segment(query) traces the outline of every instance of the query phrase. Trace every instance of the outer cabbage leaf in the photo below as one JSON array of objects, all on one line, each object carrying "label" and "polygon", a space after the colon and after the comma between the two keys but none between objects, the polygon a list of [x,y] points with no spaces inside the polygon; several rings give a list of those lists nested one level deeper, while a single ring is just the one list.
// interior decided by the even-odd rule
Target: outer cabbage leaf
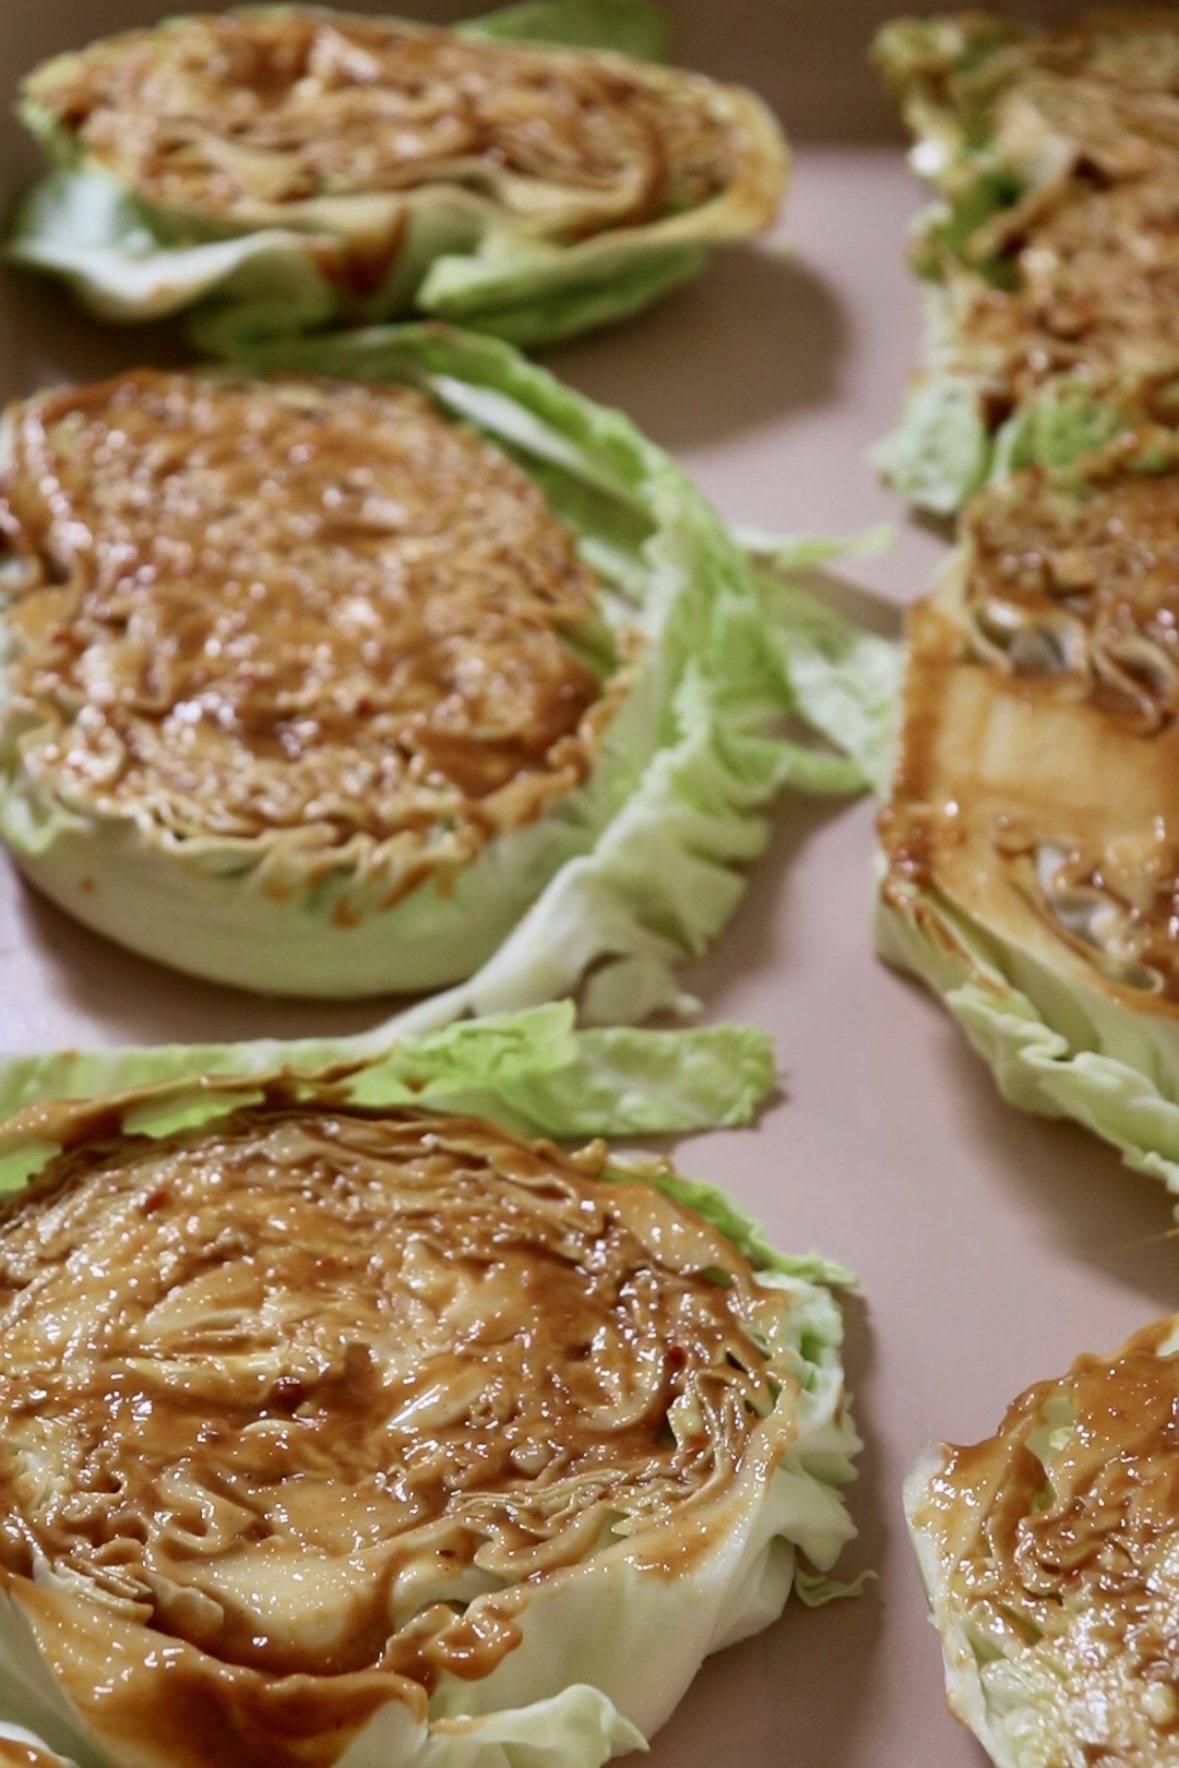
[{"label": "outer cabbage leaf", "polygon": [[[770,615],[769,636],[778,651],[780,668],[792,694],[794,713],[844,751],[849,763],[847,782],[854,791],[858,775],[878,796],[886,793],[903,656],[894,638],[900,636],[897,607],[813,568],[822,558],[833,556],[828,543],[804,540],[777,546],[768,567],[763,563],[758,575]],[[871,550],[890,543],[887,531],[876,530],[837,552]],[[821,789],[826,767],[816,778],[816,789]]]},{"label": "outer cabbage leaf", "polygon": [[[249,343],[338,325],[373,323],[413,315],[446,319],[531,347],[628,317],[699,271],[711,247],[750,235],[770,219],[770,193],[784,178],[785,151],[777,125],[759,102],[743,92],[738,98],[751,145],[750,174],[698,206],[569,241],[546,240],[525,222],[474,198],[461,184],[425,186],[409,202],[395,260],[375,286],[363,290],[322,268],[335,236],[325,199],[326,232],[275,223],[212,238],[183,216],[156,207],[79,154],[76,144],[34,98],[21,113],[56,165],[19,208],[7,251],[13,262],[60,277],[97,317],[125,324],[195,310],[192,335],[202,350],[228,354]],[[668,44],[666,22],[657,8],[641,0],[528,0],[455,27],[468,40],[619,53],[650,62],[661,60]]]},{"label": "outer cabbage leaf", "polygon": [[[159,1087],[151,1121],[198,1120],[215,1105],[223,1081],[287,1070],[301,1074],[333,1071],[346,1097],[366,1106],[412,1106],[487,1116],[520,1134],[642,1136],[748,1123],[774,1086],[774,1066],[769,1039],[754,1028],[721,1025],[670,1031],[624,1028],[577,1031],[573,1003],[564,1000],[516,1013],[453,1024],[429,1032],[399,1034],[387,1026],[339,1039],[261,1040],[225,1045],[161,1045],[6,1057],[0,1064],[0,1119],[8,1119],[46,1099],[84,1099],[107,1093]],[[27,1122],[20,1136],[9,1136],[0,1165],[0,1183],[19,1182],[42,1146],[41,1134]]]},{"label": "outer cabbage leaf", "polygon": [[971,921],[937,892],[925,892],[902,913],[877,900],[875,919],[877,946],[883,956],[915,973],[938,994],[992,1070],[1002,1094],[1014,1106],[1052,1118],[1070,1117],[1118,1149],[1129,1166],[1160,1180],[1179,1198],[1179,1042],[1174,1025],[1143,1017],[1130,1026],[1107,997],[1059,982],[1032,956]]},{"label": "outer cabbage leaf", "polygon": [[[22,788],[10,788],[3,810],[4,834],[36,882],[63,900],[97,867],[118,878],[118,889],[105,892],[108,933],[142,949],[147,929],[155,928],[156,956],[238,983],[293,992],[339,994],[434,988],[465,972],[470,978],[410,1010],[394,1023],[418,1030],[466,1015],[508,1011],[578,992],[588,1022],[633,1022],[683,1005],[673,966],[709,945],[744,890],[742,870],[765,845],[765,809],[779,789],[847,793],[881,777],[897,658],[887,641],[856,630],[781,567],[748,559],[680,469],[618,414],[580,398],[501,343],[436,327],[408,327],[252,350],[240,359],[249,371],[285,367],[334,376],[412,381],[508,452],[537,480],[554,512],[573,527],[586,560],[614,587],[645,642],[626,698],[606,731],[599,760],[587,782],[534,824],[489,845],[448,891],[424,885],[388,911],[343,928],[333,923],[333,892],[300,890],[297,853],[280,865],[277,850],[256,868],[216,841],[194,836],[180,851],[160,847],[124,821],[87,822]],[[796,720],[800,734],[780,735],[783,716]]]},{"label": "outer cabbage leaf", "polygon": [[907,389],[897,427],[871,450],[873,464],[892,489],[918,507],[937,516],[953,516],[980,489],[1024,468],[1061,468],[1153,418],[1179,416],[1174,394],[1166,378],[1106,377],[1099,388],[1085,375],[1059,377],[1022,402],[997,426],[990,416],[995,376],[993,363],[954,335],[951,300],[944,288],[926,290],[924,362]]},{"label": "outer cabbage leaf", "polygon": [[962,374],[930,372],[915,381],[907,393],[896,429],[872,450],[872,462],[892,489],[922,509],[939,516],[952,515],[990,476],[994,443],[985,425],[978,386]]},{"label": "outer cabbage leaf", "polygon": [[[707,248],[691,241],[647,245],[598,237],[573,248],[547,247],[536,241],[508,244],[491,234],[476,248],[462,252],[463,228],[444,214],[420,218],[400,261],[397,280],[357,303],[344,304],[338,284],[320,274],[306,234],[274,227],[184,246],[167,242],[143,206],[103,171],[61,168],[45,177],[21,206],[7,253],[13,262],[59,276],[97,318],[121,324],[160,320],[196,307],[189,326],[193,341],[203,350],[225,356],[278,337],[321,330],[344,321],[367,323],[398,317],[410,310],[489,333],[524,347],[549,343],[628,317],[700,272]],[[411,302],[400,291],[406,284],[415,290]]]}]

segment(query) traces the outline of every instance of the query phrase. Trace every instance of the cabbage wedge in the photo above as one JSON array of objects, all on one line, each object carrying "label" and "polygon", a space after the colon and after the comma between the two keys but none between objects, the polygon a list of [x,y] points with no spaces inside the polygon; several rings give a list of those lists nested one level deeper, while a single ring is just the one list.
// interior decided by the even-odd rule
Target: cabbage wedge
[{"label": "cabbage wedge", "polygon": [[877,463],[897,490],[933,513],[950,514],[984,481],[1021,466],[1062,464],[1138,422],[1174,422],[1179,412],[1179,95],[1179,19],[1171,9],[1130,6],[1087,13],[1055,30],[1037,30],[983,14],[897,20],[878,35],[875,56],[916,140],[911,162],[938,197],[916,228],[911,261],[926,283],[926,359],[913,384],[897,429],[876,453]]},{"label": "cabbage wedge", "polygon": [[442,1016],[515,1008],[579,991],[590,1018],[634,1021],[677,1001],[673,964],[709,943],[741,895],[739,870],[764,843],[763,809],[782,785],[837,792],[861,789],[886,747],[894,658],[889,646],[845,625],[770,561],[747,557],[678,467],[618,414],[593,406],[495,340],[426,327],[381,330],[251,352],[238,367],[195,376],[142,373],[34,398],[10,412],[3,484],[6,542],[0,690],[0,831],[31,881],[81,920],[133,949],[199,975],[266,992],[339,997],[446,989]]},{"label": "cabbage wedge", "polygon": [[1135,432],[1053,474],[1029,469],[975,496],[961,519],[962,540],[930,597],[912,609],[892,795],[880,822],[882,858],[875,917],[880,950],[934,987],[992,1067],[1005,1096],[1026,1109],[1078,1119],[1179,1195],[1179,859],[1176,784],[1179,777],[1179,657],[1173,538],[1179,516],[1179,443],[1171,430]]},{"label": "cabbage wedge", "polygon": [[1179,1760],[1179,1707],[1170,1666],[1173,1647],[1179,1514],[1176,1510],[1172,1422],[1179,1391],[1179,1324],[1173,1316],[1140,1331],[1111,1356],[1081,1356],[1063,1378],[1039,1382],[1013,1403],[994,1437],[967,1447],[937,1445],[927,1450],[905,1484],[906,1513],[943,1649],[948,1700],[954,1715],[975,1734],[998,1768],[1033,1768],[1104,1760],[1135,1768],[1172,1768]]},{"label": "cabbage wedge", "polygon": [[[637,1747],[664,1721],[706,1654],[769,1624],[794,1588],[808,1602],[839,1593],[827,1574],[853,1530],[839,1491],[859,1447],[842,1388],[837,1265],[777,1254],[730,1200],[655,1163],[624,1162],[599,1141],[573,1155],[511,1133],[528,1073],[549,1082],[548,1123],[575,1130],[603,1035],[630,1040],[627,1079],[615,1089],[617,1127],[634,1127],[634,1102],[667,1097],[675,1063],[643,1059],[667,1034],[577,1034],[553,1007],[511,1022],[472,1024],[308,1072],[288,1065],[218,1076],[157,1052],[107,1054],[107,1069],[73,1070],[74,1102],[44,1098],[68,1057],[18,1077],[27,1105],[0,1128],[0,1164],[29,1178],[0,1208],[6,1352],[0,1394],[6,1550],[0,1546],[0,1737],[38,1752],[21,1759],[168,1768],[256,1765],[594,1768],[615,1750]],[[732,1060],[686,1033],[699,1068]],[[93,1096],[94,1085],[148,1075],[157,1083]],[[697,1091],[690,1063],[679,1092]]]},{"label": "cabbage wedge", "polygon": [[547,0],[446,30],[314,7],[276,6],[178,18],[53,58],[26,79],[20,113],[57,166],[20,211],[9,252],[18,263],[60,276],[98,317],[127,323],[197,309],[201,347],[220,350],[253,339],[414,315],[439,317],[531,346],[630,315],[700,269],[710,247],[754,234],[774,220],[786,179],[786,149],[774,118],[753,94],[639,58],[662,45],[661,19],[639,0]]}]

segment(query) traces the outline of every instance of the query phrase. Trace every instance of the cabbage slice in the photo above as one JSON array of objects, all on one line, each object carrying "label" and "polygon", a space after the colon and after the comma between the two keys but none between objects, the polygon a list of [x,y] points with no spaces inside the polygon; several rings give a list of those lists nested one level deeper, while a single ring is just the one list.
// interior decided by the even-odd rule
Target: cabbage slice
[{"label": "cabbage slice", "polygon": [[[388,880],[344,856],[333,870],[309,863],[296,832],[252,843],[195,832],[182,840],[138,811],[59,802],[23,762],[35,738],[22,714],[8,720],[0,819],[4,836],[34,883],[105,933],[166,962],[254,989],[333,996],[433,989],[470,976],[419,1010],[413,1024],[527,1005],[583,990],[589,1019],[635,1021],[679,1001],[672,968],[714,938],[741,896],[743,867],[765,843],[764,808],[782,786],[822,792],[854,792],[879,774],[887,743],[897,659],[890,645],[847,624],[789,570],[789,549],[772,559],[746,555],[680,469],[620,416],[579,397],[497,341],[431,327],[393,328],[248,352],[242,368],[411,384],[523,466],[603,582],[603,620],[636,640],[627,693],[607,726],[590,777],[535,821],[489,842],[469,865],[389,901]],[[780,735],[782,716],[799,720],[798,734]]]},{"label": "cabbage slice", "polygon": [[[530,1350],[504,1329],[514,1308],[529,1313],[528,1284],[498,1271],[544,1242],[538,1284],[585,1285],[585,1302],[542,1313],[548,1333],[606,1307],[591,1348],[572,1346],[568,1382],[588,1390],[573,1416],[584,1463],[571,1488],[558,1468],[533,1498],[526,1402],[517,1415],[519,1469],[506,1484],[460,1482],[422,1539],[413,1583],[406,1563],[396,1582],[398,1664],[438,1663],[425,1688],[392,1676],[377,1693],[358,1663],[329,1678],[315,1674],[316,1652],[380,1556],[380,1538],[351,1555],[346,1586],[332,1581],[333,1538],[355,1496],[301,1510],[298,1479],[247,1500],[318,1543],[292,1583],[276,1530],[243,1582],[237,1566],[258,1529],[206,1561],[188,1518],[203,1489],[218,1541],[241,1531],[246,1490],[233,1468],[205,1491],[198,1448],[161,1474],[188,1544],[179,1560],[168,1555],[168,1506],[159,1506],[113,1582],[84,1544],[57,1552],[45,1536],[38,1582],[0,1571],[0,1735],[31,1740],[53,1760],[178,1765],[193,1746],[167,1710],[171,1687],[200,1690],[210,1722],[198,1746],[286,1761],[282,1727],[298,1708],[301,1759],[354,1764],[593,1764],[642,1742],[665,1718],[704,1655],[769,1624],[795,1585],[806,1601],[837,1593],[828,1573],[853,1530],[839,1493],[859,1446],[843,1396],[836,1266],[778,1255],[728,1198],[671,1174],[665,1162],[625,1164],[598,1145],[569,1160],[548,1144],[521,1144],[487,1121],[375,1105],[390,1070],[343,1064],[317,1074],[204,1075],[72,1103],[33,1103],[0,1130],[0,1157],[31,1156],[32,1189],[15,1194],[0,1221],[14,1254],[23,1212],[63,1208],[89,1238],[82,1285],[159,1264],[131,1241],[170,1236],[169,1214],[184,1216],[186,1238],[235,1224],[216,1261],[175,1273],[134,1331],[139,1346],[119,1377],[149,1384],[161,1373],[206,1417],[230,1394],[275,1392],[310,1431],[316,1394],[338,1392],[318,1363],[334,1342],[334,1307],[346,1305],[353,1359],[381,1302],[378,1265],[416,1319],[412,1367],[404,1363],[405,1333],[376,1330],[371,1349],[407,1395],[390,1427],[406,1439],[408,1464],[484,1428],[459,1403],[471,1355],[484,1343],[481,1387]],[[651,1339],[626,1329],[613,1352],[613,1292],[599,1273],[622,1258],[642,1265],[634,1302],[660,1316],[662,1288],[675,1315],[666,1432],[637,1436],[625,1419],[650,1407]],[[494,1103],[488,1048],[509,1049],[514,1027],[478,1025],[434,1041],[434,1067]],[[272,1652],[266,1688],[255,1691],[256,1667],[222,1670],[216,1614],[258,1609],[250,1652]],[[26,1449],[46,1490],[63,1492],[72,1475],[53,1447],[72,1426],[47,1404]],[[368,1300],[354,1312],[339,1297],[359,1218],[389,1184],[398,1206],[363,1232],[360,1251]],[[140,1689],[135,1709],[93,1698],[88,1663],[95,1652]],[[723,1372],[697,1368],[696,1331],[713,1344],[706,1315],[747,1339]],[[437,1550],[453,1520],[457,1566],[473,1529],[488,1535],[461,1579]],[[61,1289],[25,1318],[33,1352],[69,1298]],[[141,1571],[170,1620],[166,1650],[132,1588]],[[212,1340],[257,1310],[249,1349],[220,1356]],[[269,1402],[225,1450],[231,1462],[250,1460],[250,1429],[274,1430]],[[618,1472],[608,1459],[609,1501],[593,1490],[595,1459],[617,1432]],[[539,1537],[504,1526],[498,1510],[529,1516],[538,1502],[549,1518]],[[353,1424],[323,1446],[347,1458],[366,1405],[357,1392]],[[317,1717],[351,1695],[356,1704],[341,1726],[317,1735]],[[517,1027],[516,1058],[528,1043],[540,1068],[554,1040]],[[144,1073],[139,1055],[109,1059],[105,1083]],[[595,1410],[587,1386],[600,1377],[620,1389]],[[433,1257],[449,1232],[458,1237],[453,1268]],[[156,1465],[145,1412],[136,1453]],[[311,1224],[318,1257],[302,1264],[302,1227]],[[419,1627],[411,1611],[417,1589],[433,1605]],[[280,1670],[288,1645],[302,1668],[293,1680]],[[680,1472],[669,1486],[658,1471],[670,1455]],[[311,1282],[319,1297],[310,1313],[298,1285]],[[251,1232],[266,1240],[234,1265]],[[437,1382],[414,1373],[427,1351]],[[432,1067],[428,1042],[416,1051],[422,1074]],[[179,1413],[160,1408],[164,1439]],[[365,1527],[383,1510],[374,1489]],[[496,1228],[503,1197],[510,1233]]]},{"label": "cabbage slice", "polygon": [[[237,134],[218,134],[216,104],[198,143],[211,138],[212,166],[241,179],[253,202],[218,193],[197,205],[120,163],[121,147],[137,133],[130,123],[100,150],[87,146],[71,118],[55,110],[56,94],[95,51],[57,57],[29,80],[21,114],[57,164],[19,213],[9,251],[16,262],[62,277],[96,316],[121,322],[150,319],[196,307],[200,345],[216,350],[271,336],[418,314],[443,318],[529,345],[567,336],[632,314],[699,270],[710,247],[754,233],[772,221],[785,180],[786,152],[776,122],[753,95],[649,62],[666,46],[664,20],[645,0],[548,0],[506,9],[434,37],[443,58],[468,57],[475,78],[482,62],[508,58],[492,85],[511,87],[513,63],[522,64],[522,103],[533,104],[532,67],[570,82],[599,79],[610,104],[619,81],[630,82],[672,118],[652,166],[627,167],[626,106],[622,107],[609,175],[644,187],[672,175],[666,203],[620,198],[588,221],[582,211],[605,176],[596,159],[586,171],[560,141],[544,165],[546,131],[568,129],[598,102],[582,97],[528,137],[525,117],[520,171],[510,155],[448,142],[472,96],[447,62],[436,81],[454,80],[462,98],[444,106],[438,129],[420,147],[422,172],[376,172],[373,190],[350,167],[331,165],[308,197],[298,176],[285,178],[291,194],[266,198],[292,144],[282,133],[244,150]],[[425,39],[424,27],[306,8],[243,12],[241,29],[272,33],[289,17],[317,20],[326,33],[382,25]],[[350,54],[365,62],[364,41],[358,50],[332,49],[346,76],[342,89],[328,70],[321,133],[331,139],[340,102],[365,102],[364,68],[351,80]],[[717,135],[717,168],[702,180],[695,171],[692,129]],[[409,125],[414,130],[436,80],[428,74],[415,89]],[[197,109],[186,84],[176,98],[164,86],[159,102],[185,115]],[[367,141],[358,136],[358,156],[367,157],[376,131],[398,129],[379,108]],[[158,28],[159,66],[179,28],[181,21]],[[147,63],[131,93],[168,77]],[[680,153],[688,170],[682,192],[674,181]],[[646,155],[650,145],[639,130],[633,152]]]},{"label": "cabbage slice", "polygon": [[1173,223],[1179,180],[1179,105],[1173,91],[1179,43],[1176,21],[1158,8],[1095,11],[1055,30],[1039,30],[979,14],[895,21],[879,34],[874,54],[915,139],[911,163],[938,195],[915,229],[910,257],[927,286],[924,364],[915,376],[896,431],[875,451],[876,464],[895,489],[932,513],[951,514],[986,480],[1023,465],[1060,465],[1138,421],[1174,421],[1179,390],[1179,337],[1173,319],[1179,282],[1179,232]]},{"label": "cabbage slice", "polygon": [[1169,633],[1176,609],[1168,549],[1179,505],[1179,457],[1173,432],[1155,429],[1134,434],[1051,474],[1028,470],[976,496],[962,517],[962,541],[930,598],[912,609],[892,795],[881,819],[881,873],[874,916],[882,954],[917,973],[939,994],[991,1066],[1005,1096],[1024,1109],[1076,1118],[1179,1194],[1179,994],[1176,990],[1174,796],[1179,770],[1179,677]]},{"label": "cabbage slice", "polygon": [[1158,1645],[1172,1637],[1176,1567],[1176,1518],[1169,1433],[1179,1380],[1177,1323],[1172,1316],[1139,1332],[1111,1356],[1082,1356],[1062,1378],[1041,1381],[1014,1401],[995,1435],[972,1446],[936,1445],[927,1449],[905,1483],[905,1506],[914,1546],[942,1644],[948,1701],[954,1715],[975,1734],[998,1768],[1030,1768],[1104,1758],[1140,1768],[1162,1768],[1179,1760],[1175,1726],[1179,1706]]}]

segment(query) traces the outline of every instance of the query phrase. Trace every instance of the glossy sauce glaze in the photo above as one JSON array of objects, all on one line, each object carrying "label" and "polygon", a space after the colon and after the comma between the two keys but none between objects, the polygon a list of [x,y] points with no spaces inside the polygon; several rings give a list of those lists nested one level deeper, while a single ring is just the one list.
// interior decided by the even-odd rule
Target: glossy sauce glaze
[{"label": "glossy sauce glaze", "polygon": [[29,1617],[42,1652],[90,1728],[116,1760],[268,1768],[333,1762],[358,1727],[390,1700],[420,1721],[440,1677],[480,1680],[515,1647],[529,1602],[556,1579],[590,1577],[602,1552],[670,1578],[710,1551],[734,1479],[767,1480],[795,1434],[790,1415],[773,1411],[784,1377],[770,1350],[787,1299],[758,1285],[742,1255],[698,1216],[645,1183],[605,1180],[601,1145],[572,1160],[478,1122],[294,1105],[277,1094],[198,1131],[112,1142],[97,1117],[0,1218],[0,1325],[7,1349],[0,1381],[0,1582]]},{"label": "glossy sauce glaze", "polygon": [[7,1768],[59,1768],[60,1759],[33,1742],[0,1734],[0,1762]]},{"label": "glossy sauce glaze", "polygon": [[1160,377],[1158,415],[1174,417],[1179,366],[1179,152],[1163,175],[1112,188],[1071,190],[1021,231],[1023,242],[1009,259],[1015,288],[971,284],[956,290],[955,330],[962,359],[980,358],[987,366],[989,408],[996,422],[1060,377],[1075,376],[1078,392],[1095,391],[1137,377]]},{"label": "glossy sauce glaze", "polygon": [[247,839],[286,830],[304,854],[398,841],[418,866],[470,858],[490,835],[528,823],[585,777],[625,677],[604,688],[576,645],[610,654],[594,604],[600,584],[577,557],[573,538],[520,469],[409,388],[301,379],[215,379],[142,370],[96,386],[42,395],[10,410],[12,450],[0,484],[0,519],[8,545],[5,622],[13,641],[5,735],[40,788],[84,809],[145,817],[163,832]]},{"label": "glossy sauce glaze", "polygon": [[[976,1646],[984,1684],[995,1679],[997,1723],[1019,1689],[1039,1713],[1035,1744],[1046,1764],[1121,1763],[1140,1768],[1179,1762],[1179,1660],[1173,1619],[1179,1594],[1179,1382],[1174,1320],[1164,1320],[1139,1333],[1111,1358],[1082,1356],[1062,1380],[1038,1383],[1013,1404],[996,1435],[972,1447],[946,1447],[912,1514],[913,1527],[928,1539],[936,1555],[939,1622],[965,1626]],[[1002,1674],[1014,1663],[1015,1681]]]},{"label": "glossy sauce glaze", "polygon": [[885,898],[904,912],[915,912],[916,891],[939,890],[980,922],[1140,1009],[1169,1013],[1179,1004],[1179,483],[1173,440],[1152,433],[1126,438],[1072,473],[1021,473],[973,500],[962,517],[962,548],[937,591],[911,611],[902,723],[892,795],[880,825],[888,863]]},{"label": "glossy sauce glaze", "polygon": [[248,221],[261,213],[281,215],[316,199],[373,193],[394,194],[441,183],[496,200],[542,237],[574,238],[698,207],[739,178],[751,146],[732,107],[709,81],[617,57],[481,42],[446,31],[284,7],[268,13],[196,16],[106,40],[32,78],[29,89],[90,158],[119,176],[150,201],[218,221]]},{"label": "glossy sauce glaze", "polygon": [[1171,432],[1133,433],[1085,460],[1075,476],[1015,475],[973,499],[959,527],[970,554],[962,601],[979,654],[1020,675],[1067,678],[1070,690],[1092,699],[1101,712],[1149,736],[1179,716],[1179,452]]},{"label": "glossy sauce glaze", "polygon": [[996,45],[983,55],[962,54],[958,68],[921,68],[922,100],[945,113],[968,140],[994,139],[994,156],[979,173],[980,187],[997,164],[1008,169],[1012,188],[988,214],[991,198],[975,193],[983,219],[965,225],[960,251],[968,274],[946,267],[952,294],[953,353],[965,364],[984,364],[988,401],[996,421],[1059,376],[1076,376],[1079,392],[1158,373],[1172,386],[1179,375],[1179,20],[1165,8],[1100,8],[1052,31],[1031,31],[975,14],[963,20],[958,52],[972,39]]}]

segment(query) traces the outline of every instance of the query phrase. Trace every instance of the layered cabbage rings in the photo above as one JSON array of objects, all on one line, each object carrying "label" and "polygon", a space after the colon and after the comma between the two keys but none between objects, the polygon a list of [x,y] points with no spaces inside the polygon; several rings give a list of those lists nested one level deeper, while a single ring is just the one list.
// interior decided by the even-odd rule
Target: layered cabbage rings
[{"label": "layered cabbage rings", "polygon": [[6,1351],[0,1379],[0,1738],[29,1762],[102,1759],[125,1768],[415,1765],[451,1768],[516,1760],[594,1768],[614,1749],[634,1747],[667,1717],[705,1654],[769,1623],[797,1581],[814,1598],[851,1527],[837,1491],[858,1445],[842,1399],[838,1313],[819,1262],[773,1256],[723,1199],[658,1167],[617,1167],[600,1142],[571,1157],[476,1118],[364,1108],[343,1083],[292,1077],[213,1082],[35,1108],[0,1131],[0,1153],[41,1148],[41,1171],[0,1209],[0,1306]]},{"label": "layered cabbage rings", "polygon": [[1179,1392],[1179,1322],[1170,1317],[1139,1332],[1111,1357],[1082,1356],[1062,1379],[1039,1382],[1013,1403],[996,1435],[971,1447],[940,1445],[927,1450],[905,1486],[906,1512],[943,1647],[949,1705],[1001,1768],[1108,1761],[1134,1768],[1172,1768],[1179,1760],[1179,1709],[1173,1669],[1175,1607],[1179,1597],[1173,1432]]},{"label": "layered cabbage rings", "polygon": [[[774,118],[752,94],[611,50],[614,40],[642,47],[659,32],[649,8],[623,0],[572,6],[558,3],[506,11],[456,31],[314,8],[276,7],[185,17],[108,39],[42,64],[25,83],[21,114],[60,166],[25,206],[12,248],[21,261],[64,276],[101,317],[137,320],[212,302],[205,344],[416,313],[450,319],[527,344],[572,333],[634,311],[700,268],[707,246],[752,234],[774,219],[785,182],[786,151]],[[557,47],[565,34],[602,48]]]},{"label": "layered cabbage rings", "polygon": [[1179,1193],[1179,804],[1179,610],[1174,563],[1179,520],[1179,445],[1172,430],[1137,431],[1051,475],[1032,468],[976,495],[961,518],[961,540],[932,596],[912,610],[893,790],[880,822],[883,858],[876,927],[883,952],[921,974],[946,1000],[1015,1102],[1034,1110],[1077,1117]]},{"label": "layered cabbage rings", "polygon": [[1171,9],[1130,6],[1087,14],[1048,31],[981,14],[895,21],[878,37],[876,56],[915,136],[912,163],[939,195],[917,231],[912,257],[928,288],[926,356],[895,434],[880,450],[880,463],[898,489],[932,511],[951,512],[986,479],[1028,464],[1058,465],[1107,440],[1129,421],[1175,422],[1179,407],[1179,18]]},{"label": "layered cabbage rings", "polygon": [[[854,763],[774,733],[782,713],[801,709],[788,684],[780,627],[751,564],[683,474],[624,420],[566,391],[501,343],[433,328],[406,328],[284,349],[239,373],[130,373],[98,386],[45,393],[10,408],[3,437],[0,701],[0,831],[35,884],[87,924],[142,953],[209,978],[268,992],[332,996],[435,990],[473,975],[519,930],[496,983],[458,1011],[509,1008],[575,991],[591,972],[603,1019],[636,1020],[673,997],[670,964],[707,943],[742,889],[732,866],[757,852],[765,835],[757,809],[783,780],[846,790],[863,782]],[[839,663],[841,639],[823,634],[814,659],[819,676]]]}]

